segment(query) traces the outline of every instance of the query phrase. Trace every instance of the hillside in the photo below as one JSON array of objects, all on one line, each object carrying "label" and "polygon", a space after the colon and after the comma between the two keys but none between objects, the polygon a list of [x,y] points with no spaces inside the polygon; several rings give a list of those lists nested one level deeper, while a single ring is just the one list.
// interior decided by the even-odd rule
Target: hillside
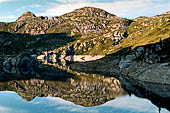
[{"label": "hillside", "polygon": [[[0,52],[4,54],[17,54],[24,50],[30,50],[34,49],[39,52],[43,51],[48,50],[49,53],[56,53],[60,52],[60,54],[64,54],[68,51],[70,47],[74,47],[74,54],[83,54],[98,55],[96,54],[104,55],[111,54],[116,52],[124,48],[130,47],[132,49],[138,46],[145,45],[158,42],[165,39],[169,37],[170,31],[170,16],[169,12],[159,15],[152,17],[141,17],[131,20],[119,17],[115,15],[109,13],[101,9],[90,7],[84,7],[58,17],[46,17],[40,16],[38,17],[34,14],[30,12],[27,12],[21,15],[15,22],[7,23],[0,23],[0,46],[1,44]],[[22,47],[15,49],[17,45],[22,45]],[[14,48],[12,52],[7,49],[9,48]],[[64,36],[59,35],[61,34],[65,34]],[[28,37],[26,38],[21,38],[19,37]],[[38,43],[41,46],[37,46]],[[5,35],[10,34],[11,35]]]},{"label": "hillside", "polygon": [[[72,43],[77,46],[75,50],[76,50],[77,54],[91,53],[95,53],[92,51],[96,51],[92,48],[95,48],[101,51],[101,54],[104,50],[106,50],[108,46],[112,46],[113,43],[117,43],[122,39],[127,37],[127,28],[128,26],[131,22],[131,20],[126,19],[118,17],[105,11],[101,9],[89,7],[85,7],[85,8],[78,9],[70,13],[63,15],[59,17],[50,17],[52,18],[45,17],[39,16],[41,17],[36,17],[35,14],[31,13],[32,12],[27,12],[20,16],[15,22],[9,23],[0,23],[0,31],[3,32],[11,33],[16,34],[28,34],[35,35],[57,33],[64,33],[71,37],[72,37],[76,40]],[[83,47],[82,46],[81,42],[84,42]]]}]

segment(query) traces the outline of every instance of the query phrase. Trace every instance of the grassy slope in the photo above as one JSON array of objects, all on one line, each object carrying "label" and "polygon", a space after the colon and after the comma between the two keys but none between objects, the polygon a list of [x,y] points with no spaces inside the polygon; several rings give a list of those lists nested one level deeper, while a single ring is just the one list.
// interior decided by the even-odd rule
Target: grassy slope
[{"label": "grassy slope", "polygon": [[110,50],[109,54],[117,51],[123,49],[121,48],[131,47],[132,49],[138,46],[143,46],[148,44],[152,44],[161,41],[159,40],[163,40],[169,37],[170,33],[170,15],[166,15],[165,14],[161,15],[152,17],[149,18],[145,17],[134,19],[134,22],[129,26],[128,31],[129,35],[128,38],[122,40],[120,44],[114,47],[110,47],[109,50]]},{"label": "grassy slope", "polygon": [[[107,71],[117,65],[116,63],[120,60],[120,56],[125,53],[136,47],[141,46],[149,46],[150,44],[154,44],[158,42],[160,42],[160,40],[164,40],[170,37],[170,15],[164,15],[166,14],[148,18],[146,17],[142,17],[135,19],[133,23],[130,25],[128,29],[129,37],[125,39],[123,39],[119,45],[112,47],[114,46],[109,46],[108,50],[111,50],[107,53],[111,55],[109,55],[101,59],[93,61],[82,63],[76,63],[72,65],[72,69],[75,70],[82,72],[95,72],[96,70],[102,73],[106,74],[104,69],[106,69],[107,75],[109,75]],[[162,52],[164,52],[168,51],[168,47],[169,49],[168,45]],[[76,68],[79,67],[78,69]],[[110,73],[113,74],[115,73]]]},{"label": "grassy slope", "polygon": [[[87,51],[78,51],[77,54],[88,54],[92,55],[103,54],[108,55],[106,54],[111,54],[123,49],[124,48],[130,47],[133,49],[138,46],[143,46],[148,44],[152,44],[161,41],[159,40],[163,40],[169,37],[170,33],[170,15],[166,14],[161,14],[163,15],[160,15],[152,17],[141,17],[134,19],[130,26],[129,25],[128,29],[120,29],[120,30],[125,31],[127,30],[129,35],[129,36],[121,41],[119,45],[113,46],[113,42],[110,38],[105,36],[105,34],[110,33],[112,33],[112,29],[110,26],[102,30],[104,31],[97,34],[89,35],[85,35],[78,38],[75,41],[68,44],[67,45],[73,45],[77,43],[77,42],[81,43],[85,42],[89,42],[93,40],[97,41],[98,42],[94,45],[90,47],[93,48]],[[121,21],[113,21],[109,24],[112,25],[113,25]]]}]

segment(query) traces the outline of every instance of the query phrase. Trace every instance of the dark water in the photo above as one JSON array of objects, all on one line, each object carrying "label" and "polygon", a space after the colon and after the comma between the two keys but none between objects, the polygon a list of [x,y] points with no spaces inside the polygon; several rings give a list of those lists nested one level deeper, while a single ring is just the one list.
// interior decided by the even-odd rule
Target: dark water
[{"label": "dark water", "polygon": [[170,107],[170,88],[169,86],[139,82],[135,82],[121,78],[107,77],[102,75],[86,74],[72,72],[68,72],[58,68],[50,66],[41,65],[34,70],[26,72],[26,70],[19,69],[13,69],[9,70],[1,71],[0,76],[0,113],[158,113],[161,109],[161,113],[169,113]]}]

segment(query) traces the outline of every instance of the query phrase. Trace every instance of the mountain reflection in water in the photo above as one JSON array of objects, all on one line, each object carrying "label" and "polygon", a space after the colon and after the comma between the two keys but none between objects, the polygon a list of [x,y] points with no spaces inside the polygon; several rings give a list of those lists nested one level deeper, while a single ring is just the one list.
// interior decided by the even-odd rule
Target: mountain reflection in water
[{"label": "mountain reflection in water", "polygon": [[[23,69],[18,69],[18,71],[10,70],[2,71],[0,73],[0,92],[0,112],[7,113],[56,113],[88,113],[100,113],[104,112],[109,113],[153,113],[157,113],[159,108],[167,108],[160,111],[163,113],[168,113],[170,102],[170,96],[168,93],[170,89],[168,86],[148,84],[140,82],[135,82],[127,80],[123,78],[105,77],[107,76],[92,74],[85,74],[73,72],[70,73],[66,71],[61,69],[62,67],[65,69],[67,68],[60,65],[47,66],[41,64],[30,72],[24,75],[23,72],[18,72]],[[23,99],[19,98],[22,97]]]},{"label": "mountain reflection in water", "polygon": [[[62,99],[57,97],[45,97],[47,98],[41,97],[35,97],[33,101],[27,102],[21,99],[16,93],[12,92],[0,92],[0,101],[1,99],[0,106],[0,112],[5,113],[158,113],[157,109],[154,105],[149,102],[149,100],[137,98],[138,97],[132,96],[131,97],[127,96],[121,97],[114,100],[108,102],[104,104],[99,106],[89,107],[85,107],[73,104],[73,103]],[[163,108],[162,113],[168,113],[168,111],[164,109]]]},{"label": "mountain reflection in water", "polygon": [[57,81],[47,80],[34,79],[28,80],[17,80],[13,81],[0,82],[0,90],[3,91],[12,91],[16,92],[25,100],[29,101],[33,100],[35,96],[41,97],[45,97],[49,96],[54,97],[59,97],[72,102],[78,105],[80,105],[88,107],[100,105],[105,103],[106,102],[116,98],[123,95],[126,95],[126,93],[121,87],[121,86],[120,82],[116,79],[112,77],[97,76],[88,75],[90,76],[85,76],[81,75],[83,76],[76,76],[72,78],[69,78],[65,81],[55,80]]}]

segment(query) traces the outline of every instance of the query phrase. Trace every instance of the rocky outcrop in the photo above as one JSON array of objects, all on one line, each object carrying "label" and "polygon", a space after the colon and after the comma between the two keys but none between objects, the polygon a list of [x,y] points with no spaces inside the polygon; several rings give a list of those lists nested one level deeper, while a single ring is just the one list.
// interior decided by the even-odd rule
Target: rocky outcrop
[{"label": "rocky outcrop", "polygon": [[168,49],[169,47],[170,38],[167,38],[167,39],[154,44],[150,44],[143,46],[137,47],[132,50],[129,48],[123,49],[123,50],[109,56],[103,58],[92,62],[80,63],[71,64],[70,69],[80,72],[93,73],[91,72],[98,73],[102,73],[108,75],[119,77],[121,76],[128,79],[132,79],[138,81],[142,81],[154,83],[163,84],[169,84],[170,82],[170,70],[169,59],[170,53]]},{"label": "rocky outcrop", "polygon": [[159,40],[161,41],[155,44],[149,44],[145,46],[137,47],[126,55],[122,56],[122,58],[120,62],[120,68],[123,64],[124,65],[126,66],[126,62],[127,63],[134,60],[140,61],[144,61],[144,62],[152,64],[154,63],[158,63],[165,62],[167,60],[169,60],[170,52],[168,50],[169,46],[170,38],[167,38],[167,39],[163,41]]},{"label": "rocky outcrop", "polygon": [[110,17],[114,18],[116,16],[114,15],[109,13],[99,8],[89,7],[85,7],[83,8],[77,9],[74,11],[70,13],[68,13],[62,16],[65,17],[71,17],[78,16],[76,17],[81,16],[90,17],[94,17],[98,18],[99,17],[106,18],[110,18]]},{"label": "rocky outcrop", "polygon": [[128,67],[122,69],[121,73],[125,79],[126,78],[127,78],[139,81],[143,81],[157,84],[169,84],[170,86],[170,68],[169,63],[161,63],[161,64],[159,63],[151,64],[140,62],[131,62]]},{"label": "rocky outcrop", "polygon": [[169,59],[170,53],[168,50],[169,46],[170,38],[167,39],[159,42],[159,43],[147,45],[143,47],[138,47],[133,50],[126,55],[122,57],[120,61],[119,66],[121,70],[121,74],[125,76],[123,77],[128,77],[132,79],[137,80],[155,83],[164,84],[169,84],[170,78],[170,72]]},{"label": "rocky outcrop", "polygon": [[[144,45],[146,46],[141,46],[137,47],[132,50],[129,48],[127,48],[119,52],[109,56],[104,57],[104,58],[94,61],[82,63],[69,64],[65,63],[67,65],[62,65],[67,68],[65,69],[70,69],[75,71],[89,73],[97,73],[119,77],[122,76],[122,77],[135,80],[161,84],[169,84],[170,82],[170,68],[169,61],[170,53],[168,49],[169,47],[170,38],[167,38],[166,40],[158,42],[159,43]],[[55,54],[52,54],[49,58],[53,65],[62,66],[57,64],[61,64],[63,63],[58,63],[56,59],[56,57],[51,57]],[[50,62],[46,61],[47,62],[45,63],[50,65]],[[62,57],[66,57],[66,53],[65,55]],[[71,58],[68,60],[71,61]]]},{"label": "rocky outcrop", "polygon": [[[92,56],[96,54],[92,54],[88,52],[91,51],[92,51],[96,48],[98,48],[97,46],[103,45],[103,46],[108,43],[111,43],[105,38],[106,37],[111,39],[112,39],[113,43],[114,46],[119,44],[119,43],[122,39],[127,38],[128,35],[127,32],[124,32],[122,33],[118,31],[115,31],[115,33],[110,35],[111,34],[107,35],[103,35],[106,36],[103,38],[95,38],[88,40],[81,41],[81,40],[74,41],[74,43],[70,43],[70,44],[63,46],[65,47],[60,47],[60,48],[52,50],[44,51],[43,52],[39,57],[41,57],[43,61],[43,58],[48,58],[50,60],[56,59],[55,60],[60,58],[60,56],[64,56],[60,59],[62,59],[66,57],[70,57],[70,59],[75,55],[92,55]],[[104,56],[105,54],[104,55],[105,50],[102,50],[100,53],[100,54],[96,52],[97,55],[102,56],[100,55]]]}]

